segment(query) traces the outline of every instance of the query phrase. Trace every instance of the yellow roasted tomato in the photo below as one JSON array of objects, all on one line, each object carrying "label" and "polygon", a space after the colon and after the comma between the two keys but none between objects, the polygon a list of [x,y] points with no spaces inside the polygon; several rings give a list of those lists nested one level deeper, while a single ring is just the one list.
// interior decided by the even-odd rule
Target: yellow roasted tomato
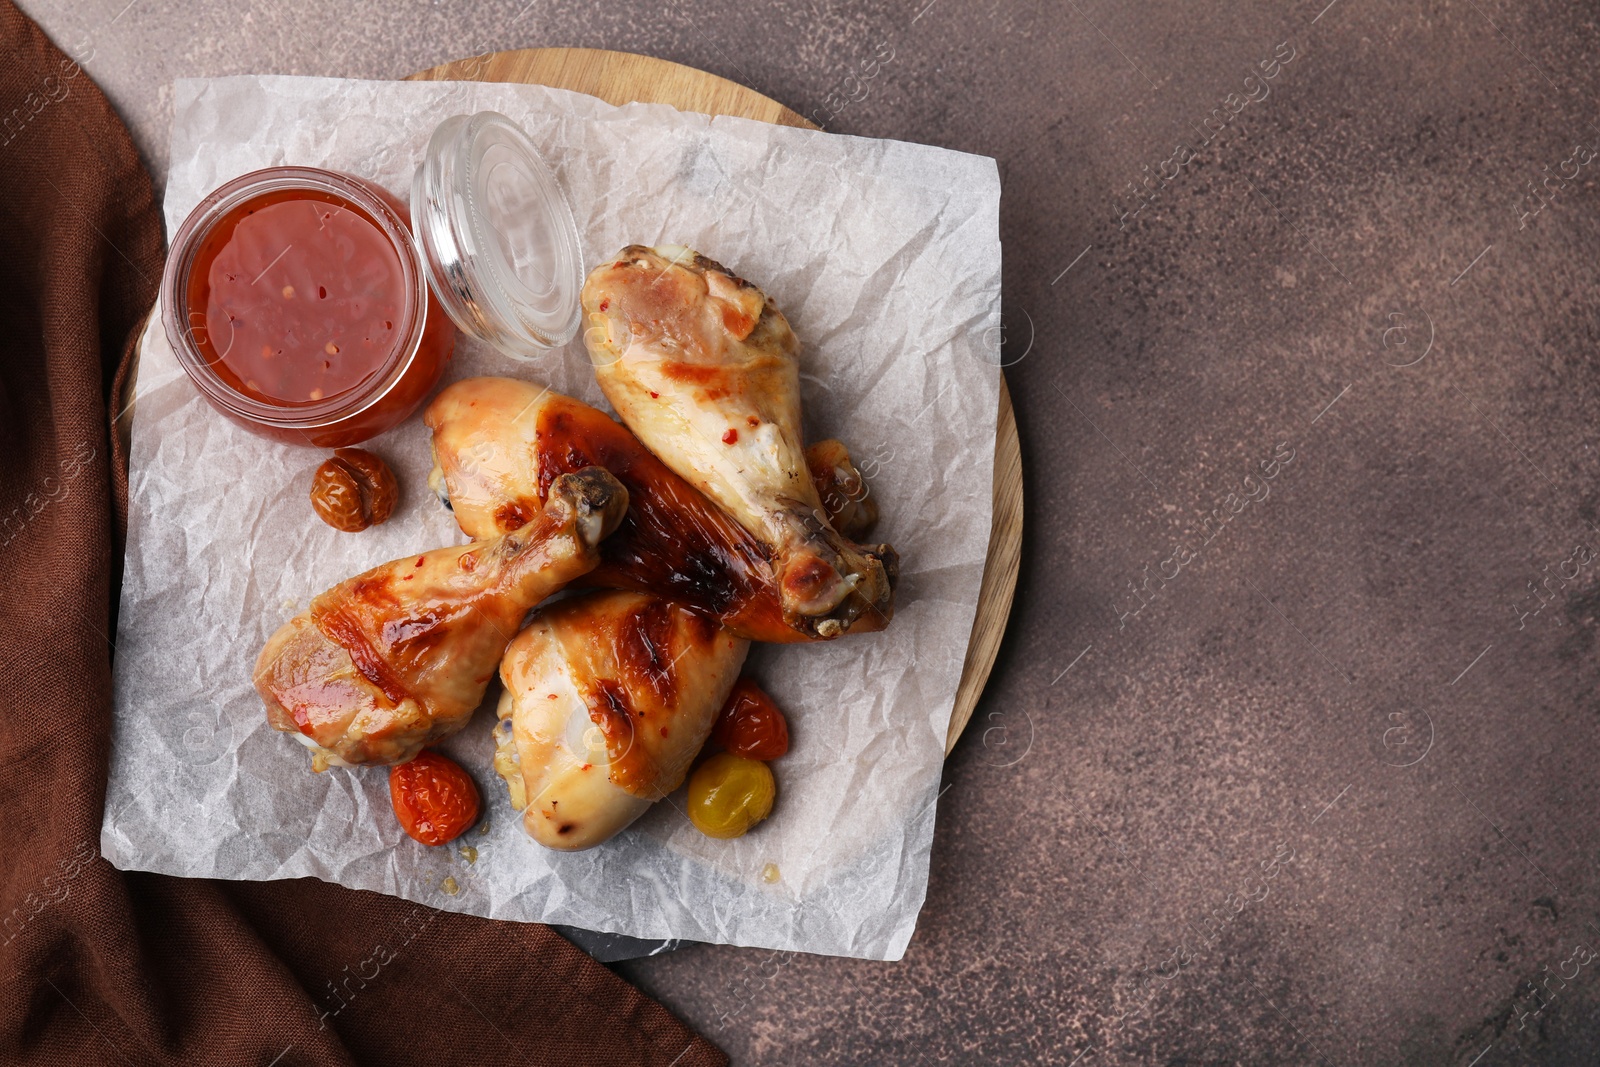
[{"label": "yellow roasted tomato", "polygon": [[691,822],[703,833],[713,838],[726,839],[739,837],[769,815],[775,798],[775,780],[769,767],[763,762],[721,751],[695,769],[689,783],[688,812]]}]

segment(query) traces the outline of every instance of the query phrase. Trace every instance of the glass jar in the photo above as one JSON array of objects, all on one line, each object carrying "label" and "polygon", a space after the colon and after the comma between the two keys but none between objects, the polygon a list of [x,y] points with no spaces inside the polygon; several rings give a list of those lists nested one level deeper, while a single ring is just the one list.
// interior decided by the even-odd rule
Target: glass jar
[{"label": "glass jar", "polygon": [[173,239],[161,290],[163,326],[179,361],[208,403],[247,428],[275,440],[326,447],[347,446],[382,433],[409,417],[437,385],[454,349],[457,328],[521,360],[567,343],[578,331],[582,266],[576,224],[559,185],[522,130],[502,115],[485,112],[449,119],[437,128],[416,174],[410,213],[393,193],[353,175],[311,167],[279,166],[244,174],[215,189],[191,212]]}]

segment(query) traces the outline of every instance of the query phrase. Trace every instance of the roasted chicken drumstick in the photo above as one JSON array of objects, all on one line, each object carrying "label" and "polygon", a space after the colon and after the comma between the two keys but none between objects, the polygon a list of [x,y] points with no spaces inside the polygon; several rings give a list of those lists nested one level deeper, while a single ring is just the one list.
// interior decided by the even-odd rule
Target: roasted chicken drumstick
[{"label": "roasted chicken drumstick", "polygon": [[881,629],[892,613],[897,556],[889,545],[859,546],[839,534],[829,522],[808,471],[802,443],[797,340],[786,320],[760,289],[713,261],[682,247],[650,248],[634,245],[590,273],[581,295],[588,325],[583,337],[603,391],[625,424],[663,462],[722,507],[771,551],[785,621],[828,638],[853,627]]},{"label": "roasted chicken drumstick", "polygon": [[425,745],[460,730],[482,700],[502,656],[526,614],[543,599],[599,564],[598,544],[618,525],[627,506],[627,492],[606,470],[592,467],[553,479],[545,502],[527,524],[508,534],[452,548],[441,548],[387,563],[329,589],[269,638],[256,663],[254,681],[273,727],[290,733],[313,750],[313,765],[406,762]]}]

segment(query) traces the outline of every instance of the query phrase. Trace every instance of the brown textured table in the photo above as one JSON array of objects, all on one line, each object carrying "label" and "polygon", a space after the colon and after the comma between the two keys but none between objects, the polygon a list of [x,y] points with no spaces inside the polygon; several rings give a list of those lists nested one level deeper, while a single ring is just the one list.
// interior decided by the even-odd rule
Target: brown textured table
[{"label": "brown textured table", "polygon": [[208,0],[23,0],[121,106],[159,176],[172,77],[259,71],[391,78],[475,52],[547,44],[652,53],[742,82],[839,132],[913,139],[996,156],[1004,179],[1008,375],[1022,433],[1029,513],[1017,606],[988,691],[947,765],[928,900],[906,960],[893,966],[700,946],[619,967],[747,1064],[1591,1064],[1600,1058],[1600,959],[1579,964],[1600,941],[1596,617],[1600,612],[1600,456],[1595,449],[1600,231],[1600,137],[1593,7],[1540,0],[1348,0],[1196,6],[1161,0],[964,4],[543,3],[520,0],[242,4]]}]

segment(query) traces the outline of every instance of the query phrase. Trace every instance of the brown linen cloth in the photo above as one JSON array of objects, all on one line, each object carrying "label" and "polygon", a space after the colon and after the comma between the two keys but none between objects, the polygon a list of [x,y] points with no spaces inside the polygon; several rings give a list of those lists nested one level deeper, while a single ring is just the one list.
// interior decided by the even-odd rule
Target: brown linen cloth
[{"label": "brown linen cloth", "polygon": [[546,927],[480,920],[311,880],[253,883],[188,880],[115,870],[97,853],[111,725],[111,643],[128,483],[106,403],[127,372],[131,336],[155,295],[162,264],[161,226],[149,181],[126,131],[96,86],[7,0],[0,0],[0,556],[0,1043],[4,1063],[250,1064],[457,1063],[720,1066],[727,1058],[669,1014]]}]

